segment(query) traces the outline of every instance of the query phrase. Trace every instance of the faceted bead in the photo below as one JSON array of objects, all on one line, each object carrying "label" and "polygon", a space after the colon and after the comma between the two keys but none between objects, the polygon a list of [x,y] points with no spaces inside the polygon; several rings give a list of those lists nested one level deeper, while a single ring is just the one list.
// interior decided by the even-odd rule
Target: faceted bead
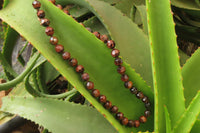
[{"label": "faceted bead", "polygon": [[142,99],[143,102],[146,103],[148,102],[148,97],[144,96]]},{"label": "faceted bead", "polygon": [[92,95],[95,97],[99,97],[100,95],[100,91],[98,89],[94,89],[92,92]]},{"label": "faceted bead", "polygon": [[112,103],[110,101],[106,101],[106,104],[105,102],[104,106],[106,109],[110,109],[112,107]]},{"label": "faceted bead", "polygon": [[124,117],[121,121],[122,125],[127,125],[129,120],[127,119],[129,118]]},{"label": "faceted bead", "polygon": [[121,76],[121,80],[125,82],[129,80],[129,79],[128,75],[124,74]]},{"label": "faceted bead", "polygon": [[129,89],[132,88],[133,84],[132,81],[128,81],[124,83],[124,86]]},{"label": "faceted bead", "polygon": [[98,38],[100,38],[100,33],[96,31],[92,33]]},{"label": "faceted bead", "polygon": [[114,58],[119,56],[120,55],[120,51],[117,49],[113,49],[111,52],[112,57],[114,57]]},{"label": "faceted bead", "polygon": [[143,93],[139,91],[136,95],[137,98],[142,99],[144,97]]},{"label": "faceted bead", "polygon": [[107,99],[106,101],[106,96],[105,95],[101,95],[99,98],[99,101],[102,103],[106,103]]},{"label": "faceted bead", "polygon": [[92,32],[92,29],[88,27],[85,28],[90,32]]},{"label": "faceted bead", "polygon": [[82,80],[84,81],[88,81],[89,79],[89,74],[87,73],[83,73],[81,76]]},{"label": "faceted bead", "polygon": [[32,4],[35,9],[39,9],[41,7],[41,3],[39,1],[35,0],[35,2],[34,0]]},{"label": "faceted bead", "polygon": [[123,62],[121,58],[115,58],[115,62],[114,60],[115,65],[119,66],[122,65]]},{"label": "faceted bead", "polygon": [[39,10],[37,13],[37,15],[40,19],[45,17],[45,12],[43,10]]},{"label": "faceted bead", "polygon": [[116,117],[118,120],[122,120],[124,117],[123,113],[122,112],[118,112],[116,115]]},{"label": "faceted bead", "polygon": [[57,38],[53,36],[53,37],[50,38],[50,43],[54,45],[56,45],[58,43],[58,39]]},{"label": "faceted bead", "polygon": [[129,120],[128,122],[128,126],[131,127],[135,126],[134,125],[134,121],[133,120]]},{"label": "faceted bead", "polygon": [[110,111],[113,113],[117,113],[118,111],[118,107],[114,105],[114,107],[113,105]]},{"label": "faceted bead", "polygon": [[100,40],[104,42],[105,43],[107,43],[108,39],[108,36],[106,35],[101,35],[100,38]]},{"label": "faceted bead", "polygon": [[119,66],[117,69],[117,72],[121,74],[124,74],[126,70],[127,69],[123,66]]},{"label": "faceted bead", "polygon": [[147,120],[148,119],[144,116],[141,116],[139,119],[139,120],[141,123],[145,123]]},{"label": "faceted bead", "polygon": [[59,4],[55,5],[60,9],[62,10],[64,8]]},{"label": "faceted bead", "polygon": [[48,0],[52,3],[55,4],[56,2],[56,0]]},{"label": "faceted bead", "polygon": [[140,124],[139,120],[135,120],[134,123],[134,127],[138,128],[140,125]]},{"label": "faceted bead", "polygon": [[94,83],[90,81],[89,80],[86,84],[86,88],[90,90],[92,90],[94,87]]},{"label": "faceted bead", "polygon": [[49,19],[44,18],[40,20],[40,24],[45,27],[49,26],[50,22]]},{"label": "faceted bead", "polygon": [[64,49],[63,45],[57,45],[56,44],[55,49],[57,53],[61,53]]},{"label": "faceted bead", "polygon": [[138,91],[136,87],[132,87],[130,90],[132,94],[137,94]]},{"label": "faceted bead", "polygon": [[69,52],[64,52],[62,55],[63,59],[65,60],[69,60],[71,56]]},{"label": "faceted bead", "polygon": [[115,42],[112,40],[108,40],[107,43],[107,47],[111,49],[113,49],[115,46]]},{"label": "faceted bead", "polygon": [[82,65],[78,65],[76,68],[76,72],[81,73],[85,72],[84,71],[84,67]]},{"label": "faceted bead", "polygon": [[52,36],[54,33],[54,29],[51,27],[46,27],[45,32],[48,36]]},{"label": "faceted bead", "polygon": [[149,110],[146,110],[144,113],[146,117],[149,117],[151,113]]},{"label": "faceted bead", "polygon": [[65,9],[64,12],[65,14],[69,15],[70,14],[68,10]]},{"label": "faceted bead", "polygon": [[69,61],[69,64],[74,67],[77,66],[78,62],[75,58],[71,58]]}]

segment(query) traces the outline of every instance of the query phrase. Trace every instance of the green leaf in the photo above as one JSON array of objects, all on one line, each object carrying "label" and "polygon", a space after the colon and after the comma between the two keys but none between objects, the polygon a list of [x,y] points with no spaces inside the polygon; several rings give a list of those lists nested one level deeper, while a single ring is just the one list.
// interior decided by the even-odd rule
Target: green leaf
[{"label": "green leaf", "polygon": [[[182,81],[181,72],[178,54],[178,50],[176,41],[175,28],[171,12],[170,5],[170,0],[165,0],[159,3],[156,1],[152,1],[146,0],[148,21],[149,34],[152,56],[153,75],[154,81],[154,87],[155,109],[155,129],[154,127],[155,132],[166,132],[165,122],[164,109],[163,107],[165,104],[169,112],[171,121],[172,127],[180,117],[183,112],[184,112],[185,108]],[[166,30],[166,26],[167,28],[169,30]]]},{"label": "green leaf", "polygon": [[187,9],[200,11],[199,5],[196,4],[194,0],[171,0],[172,4],[173,5],[177,7]]},{"label": "green leaf", "polygon": [[121,50],[120,51],[121,55],[126,62],[130,64],[132,68],[134,68],[136,72],[140,74],[142,78],[146,81],[148,85],[152,86],[152,71],[151,67],[149,46],[147,37],[141,29],[127,17],[125,16],[118,10],[114,7],[104,2],[103,2],[96,0],[83,0],[79,1],[75,0],[56,0],[61,4],[67,4],[74,3],[86,7],[95,14],[104,25],[109,32],[112,39],[116,41],[116,47]]},{"label": "green leaf", "polygon": [[171,133],[171,122],[168,110],[166,106],[164,106],[165,115],[166,127],[166,133]]},{"label": "green leaf", "polygon": [[[67,133],[65,132],[76,133],[80,132],[83,133],[93,133],[91,132],[100,133],[114,133],[116,132],[112,126],[105,120],[103,116],[98,113],[95,109],[77,104],[73,104],[73,103],[56,100],[50,99],[41,98],[19,97],[7,97],[3,98],[3,105],[1,109],[1,111],[10,112],[8,113],[16,114],[20,115],[20,116],[33,121],[40,125],[44,126],[46,128],[50,131],[54,133]],[[54,124],[58,122],[60,123],[55,126]]]},{"label": "green leaf", "polygon": [[198,116],[200,112],[200,91],[198,91],[196,95],[189,105],[189,106],[182,116],[179,120],[177,124],[174,126],[173,133],[186,133],[191,132],[189,131],[193,128],[192,127],[197,119]]},{"label": "green leaf", "polygon": [[[120,78],[120,74],[118,74],[116,70],[118,68],[114,64],[114,58],[112,58],[110,54],[111,50],[109,49],[99,40],[92,34],[79,24],[72,18],[64,13],[59,9],[49,2],[45,0],[41,0],[42,8],[46,13],[46,17],[50,19],[52,28],[53,26],[55,31],[55,36],[59,38],[59,43],[64,46],[65,50],[70,52],[72,57],[76,58],[80,64],[84,66],[85,70],[90,76],[90,80],[94,82],[96,88],[100,90],[101,94],[106,95],[107,99],[111,101],[113,105],[119,106],[119,111],[124,113],[126,117],[133,119],[138,119],[142,115],[145,110],[143,103],[139,100],[126,89],[125,88]],[[77,90],[92,103],[94,107],[102,113],[113,125],[113,126],[119,130],[119,132],[124,132],[153,130],[153,115],[149,116],[147,123],[141,124],[141,128],[128,128],[121,125],[119,121],[116,120],[115,116],[103,107],[85,88],[83,83],[80,79],[80,77],[68,63],[62,59],[62,56],[55,52],[54,46],[49,43],[49,39],[44,32],[45,28],[41,27],[37,18],[36,13],[32,6],[32,0],[27,0],[25,3],[24,0],[12,0],[8,6],[4,9],[0,11],[0,17],[10,25],[14,27],[16,31],[17,31],[21,34],[35,46],[49,61]],[[142,91],[148,97],[153,105],[153,94],[149,87],[147,86],[137,73],[135,73],[131,67],[124,63],[124,66],[126,66],[126,71],[130,79],[138,89]],[[103,2],[96,1],[95,3],[93,2],[96,6],[100,4],[100,7],[111,7]],[[127,20],[128,23],[132,23],[131,20]],[[139,34],[143,35],[142,30]],[[121,17],[124,18],[126,23],[126,17]],[[88,3],[83,2],[88,6]],[[116,14],[120,13],[118,10]],[[21,7],[24,6],[23,10]],[[24,10],[26,12],[24,15]]]}]

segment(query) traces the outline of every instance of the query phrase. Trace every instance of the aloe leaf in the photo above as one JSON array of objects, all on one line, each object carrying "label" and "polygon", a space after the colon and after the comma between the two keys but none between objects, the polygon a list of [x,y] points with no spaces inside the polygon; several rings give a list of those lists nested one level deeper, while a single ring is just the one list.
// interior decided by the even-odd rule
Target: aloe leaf
[{"label": "aloe leaf", "polygon": [[[174,125],[184,111],[185,109],[183,90],[181,71],[179,61],[177,44],[176,42],[175,27],[174,25],[170,7],[170,1],[166,0],[162,1],[162,3],[158,3],[157,1],[152,1],[146,0],[147,10],[148,21],[149,35],[152,55],[152,59],[153,75],[154,81],[155,115],[155,129],[154,127],[155,132],[166,132],[164,113],[164,109],[163,107],[165,104],[169,112],[171,121],[171,125]],[[166,30],[166,26],[168,29],[170,30]]]},{"label": "aloe leaf", "polygon": [[200,120],[197,120],[193,126],[191,130],[191,133],[196,133],[200,131]]},{"label": "aloe leaf", "polygon": [[177,7],[187,9],[200,11],[199,5],[196,4],[194,0],[171,0],[172,5],[176,6]]},{"label": "aloe leaf", "polygon": [[196,50],[195,52],[185,64],[182,69],[183,82],[185,98],[186,102],[185,100],[185,103],[187,107],[191,101],[196,94],[197,94],[198,90],[200,90],[200,83],[196,81],[200,80],[199,79],[198,75],[200,74],[200,69],[196,66],[200,65],[199,61],[200,57],[200,49]]},{"label": "aloe leaf", "polygon": [[143,30],[145,34],[148,34],[148,29],[147,20],[146,7],[145,5],[138,5],[140,6],[136,6],[136,7],[138,10],[142,19],[143,25]]},{"label": "aloe leaf", "polygon": [[176,133],[186,133],[191,132],[189,131],[193,128],[192,127],[197,119],[198,116],[200,112],[200,91],[198,91],[196,95],[189,105],[187,109],[182,116],[178,122],[174,127],[173,132]]},{"label": "aloe leaf", "polygon": [[99,33],[108,35],[108,32],[102,24],[98,19],[96,16],[93,17],[85,21],[84,22],[85,27],[89,27],[94,31],[98,31]]},{"label": "aloe leaf", "polygon": [[164,106],[165,115],[166,127],[166,133],[171,133],[171,122],[168,110],[166,106]]},{"label": "aloe leaf", "polygon": [[31,58],[33,59],[30,59],[29,63],[27,65],[26,69],[18,76],[14,79],[8,82],[1,84],[0,85],[0,90],[7,90],[15,86],[17,86],[15,85],[23,81],[24,78],[30,71],[34,66],[36,62],[40,55],[41,54],[34,54],[36,55]]},{"label": "aloe leaf", "polygon": [[[117,67],[112,63],[114,60],[110,54],[111,50],[107,49],[105,45],[92,34],[79,24],[56,7],[49,2],[45,0],[41,0],[42,5],[42,9],[45,10],[46,16],[51,20],[51,25],[55,30],[55,34],[58,38],[60,43],[64,46],[65,50],[70,52],[72,57],[74,57],[84,66],[87,73],[89,73],[91,81],[95,82],[95,88],[99,89],[102,94],[106,95],[107,99],[111,101],[113,105],[119,106],[119,111],[123,112],[128,118],[134,119],[138,119],[141,114],[142,116],[145,109],[143,103],[130,93],[130,91],[125,89],[119,75],[116,71]],[[152,123],[153,119],[153,115],[149,117],[148,122],[142,125],[139,129],[132,128],[128,128],[123,126],[115,119],[114,115],[107,110],[94,98],[91,95],[85,88],[83,83],[80,79],[80,77],[68,63],[62,59],[61,55],[55,52],[54,46],[49,43],[49,37],[47,37],[44,31],[44,28],[40,26],[36,15],[36,11],[32,7],[32,1],[30,0],[26,2],[22,0],[13,0],[7,7],[0,11],[0,17],[10,25],[14,27],[16,31],[17,31],[21,34],[34,45],[65,78],[85,97],[108,119],[119,132],[128,132],[141,130],[144,131],[148,130],[152,131],[153,128]],[[133,81],[135,86],[140,90],[148,97],[153,105],[153,94],[150,89],[133,69],[125,63],[124,64],[126,67],[130,80]],[[26,11],[26,14],[23,12]],[[21,8],[23,5],[23,9]]]},{"label": "aloe leaf", "polygon": [[147,35],[145,35],[141,29],[139,29],[137,25],[131,21],[128,17],[124,16],[123,15],[120,11],[106,3],[101,1],[95,0],[84,0],[80,1],[74,0],[58,0],[59,3],[64,4],[74,3],[86,7],[95,14],[104,25],[109,32],[111,37],[115,40],[117,49],[120,49],[121,54],[124,60],[130,64],[132,68],[134,68],[136,72],[140,74],[147,83],[148,85],[152,86],[152,75],[150,59],[150,54]]},{"label": "aloe leaf", "polygon": [[130,15],[131,9],[132,8],[134,4],[134,0],[122,0],[116,4],[115,7],[120,10],[123,14],[129,17],[130,17],[131,13]]},{"label": "aloe leaf", "polygon": [[[1,109],[1,111],[9,112],[13,114],[17,114],[27,119],[34,121],[38,124],[42,125],[50,131],[54,133],[64,133],[68,132],[75,133],[81,132],[82,133],[89,133],[93,132],[98,133],[107,132],[112,133],[116,132],[112,126],[106,121],[102,115],[101,115],[95,110],[91,108],[77,104],[73,104],[73,103],[56,100],[50,99],[41,98],[19,97],[7,97],[3,98],[3,105]],[[55,123],[58,122],[58,121],[63,124],[57,124],[55,127]]]}]

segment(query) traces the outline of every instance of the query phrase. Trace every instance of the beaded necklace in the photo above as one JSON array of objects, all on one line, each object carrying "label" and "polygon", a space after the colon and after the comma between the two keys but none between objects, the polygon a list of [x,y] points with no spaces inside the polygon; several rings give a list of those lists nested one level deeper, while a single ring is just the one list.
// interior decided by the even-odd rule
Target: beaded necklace
[{"label": "beaded necklace", "polygon": [[[140,126],[140,123],[145,123],[150,115],[150,102],[147,96],[143,96],[145,95],[135,87],[133,85],[132,81],[129,80],[129,76],[125,73],[126,69],[123,65],[122,67],[123,62],[121,58],[119,57],[120,53],[120,51],[119,50],[115,48],[115,43],[113,40],[109,40],[107,35],[102,35],[98,32],[97,31],[93,32],[95,36],[106,44],[108,48],[112,50],[111,55],[114,59],[115,57],[114,63],[117,67],[118,65],[117,72],[122,75],[121,76],[121,80],[124,82],[124,86],[129,89],[132,94],[135,94],[138,99],[142,100],[142,101],[145,105],[146,111],[145,109],[144,115],[140,116],[138,120],[130,120],[124,116],[123,112],[118,112],[118,107],[114,105],[112,105],[111,101],[107,100],[106,96],[101,94],[99,90],[98,89],[94,89],[94,83],[91,81],[89,81],[89,77],[90,78],[88,73],[84,72],[85,70],[83,66],[79,64],[76,58],[72,58],[70,54],[70,52],[64,51],[64,49],[63,45],[59,44],[58,45],[58,41],[57,37],[53,36],[54,34],[54,29],[48,25],[50,25],[50,23],[49,19],[45,18],[45,12],[42,10],[40,10],[41,4],[38,0],[34,0],[32,4],[33,6],[37,11],[37,15],[40,21],[41,26],[42,26],[46,27],[45,32],[47,36],[50,36],[50,43],[54,45],[55,47],[55,51],[60,54],[62,54],[63,61],[64,60],[68,60],[70,65],[75,68],[75,71],[81,75],[81,79],[83,80],[86,85],[86,89],[90,90],[91,95],[99,100],[99,102],[103,104],[104,108],[108,110],[112,113],[115,114],[117,120],[119,120],[121,124],[126,126],[129,127],[136,127],[136,128]],[[54,0],[48,0],[55,5],[56,5],[56,1]],[[66,14],[70,15],[68,10],[63,10]],[[57,5],[58,8],[62,9],[62,5]],[[90,28],[86,27],[86,29],[92,32]],[[81,24],[84,26],[82,23]]]}]

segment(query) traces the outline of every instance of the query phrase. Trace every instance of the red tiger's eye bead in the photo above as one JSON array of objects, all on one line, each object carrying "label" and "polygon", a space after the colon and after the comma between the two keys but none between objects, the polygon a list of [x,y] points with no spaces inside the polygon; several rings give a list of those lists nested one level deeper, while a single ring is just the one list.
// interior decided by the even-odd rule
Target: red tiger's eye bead
[{"label": "red tiger's eye bead", "polygon": [[48,0],[52,3],[55,4],[56,2],[56,0]]},{"label": "red tiger's eye bead", "polygon": [[108,40],[107,43],[107,47],[111,49],[113,49],[115,46],[115,42],[112,40]]},{"label": "red tiger's eye bead", "polygon": [[76,68],[76,72],[81,73],[85,72],[84,71],[84,67],[82,65],[78,65]]},{"label": "red tiger's eye bead", "polygon": [[124,74],[126,70],[127,69],[123,66],[119,66],[117,69],[117,72],[121,74]]},{"label": "red tiger's eye bead", "polygon": [[69,61],[69,64],[74,67],[77,66],[78,62],[75,58],[71,58]]},{"label": "red tiger's eye bead", "polygon": [[49,19],[44,18],[40,20],[40,24],[45,27],[49,26],[50,22]]},{"label": "red tiger's eye bead", "polygon": [[34,0],[32,4],[35,9],[39,9],[41,7],[41,3],[39,1],[35,0],[35,2]]},{"label": "red tiger's eye bead", "polygon": [[69,52],[64,52],[62,55],[62,56],[64,60],[68,60],[72,57],[71,56]]},{"label": "red tiger's eye bead", "polygon": [[146,117],[149,117],[151,113],[149,110],[146,110],[144,113]]},{"label": "red tiger's eye bead", "polygon": [[129,89],[132,88],[133,84],[132,81],[128,81],[124,83],[124,86]]},{"label": "red tiger's eye bead", "polygon": [[135,126],[134,125],[134,121],[133,120],[129,120],[128,122],[128,126],[131,127]]},{"label": "red tiger's eye bead", "polygon": [[148,97],[144,96],[142,99],[143,102],[146,103],[148,102]]},{"label": "red tiger's eye bead", "polygon": [[57,7],[62,10],[64,8],[59,4],[57,4]]},{"label": "red tiger's eye bead", "polygon": [[65,14],[69,15],[70,14],[68,10],[65,9],[64,12]]},{"label": "red tiger's eye bead", "polygon": [[115,57],[115,62],[114,60],[115,65],[119,66],[122,65],[123,62],[122,59],[117,57],[116,59]]},{"label": "red tiger's eye bead", "polygon": [[145,123],[147,120],[148,119],[144,116],[141,116],[139,119],[139,120],[141,123]]},{"label": "red tiger's eye bead", "polygon": [[140,124],[139,120],[135,120],[134,123],[134,127],[138,128],[140,125]]},{"label": "red tiger's eye bead", "polygon": [[136,95],[137,98],[142,99],[144,97],[143,93],[139,91]]},{"label": "red tiger's eye bead", "polygon": [[98,38],[100,38],[100,33],[96,31],[92,33]]},{"label": "red tiger's eye bead", "polygon": [[54,34],[54,29],[51,27],[46,27],[45,31],[46,35],[51,36]]},{"label": "red tiger's eye bead", "polygon": [[105,103],[107,100],[106,101],[106,96],[105,95],[101,95],[99,98],[99,100],[101,103]]},{"label": "red tiger's eye bead", "polygon": [[129,80],[129,79],[128,75],[124,74],[121,76],[121,80],[125,82]]},{"label": "red tiger's eye bead", "polygon": [[112,103],[110,101],[106,101],[106,104],[105,102],[104,106],[106,109],[110,109],[112,107]]},{"label": "red tiger's eye bead", "polygon": [[121,121],[121,122],[123,125],[127,125],[129,120],[127,119],[129,118],[124,117]]},{"label": "red tiger's eye bead", "polygon": [[132,87],[130,90],[132,94],[137,94],[138,92],[137,88],[136,87]]},{"label": "red tiger's eye bead", "polygon": [[114,58],[119,56],[120,55],[120,51],[117,49],[113,49],[111,52],[112,57],[114,57]]},{"label": "red tiger's eye bead", "polygon": [[37,13],[37,16],[40,18],[44,18],[45,16],[45,12],[43,10],[39,10]]},{"label": "red tiger's eye bead", "polygon": [[89,74],[87,73],[83,73],[81,76],[82,80],[84,81],[88,81],[89,79]]},{"label": "red tiger's eye bead", "polygon": [[100,91],[98,89],[94,89],[92,92],[92,95],[95,97],[99,97],[100,95]]},{"label": "red tiger's eye bead", "polygon": [[50,43],[54,45],[56,45],[58,43],[58,39],[55,37],[51,37],[50,39]]},{"label": "red tiger's eye bead", "polygon": [[89,80],[86,84],[86,88],[90,90],[92,90],[94,87],[94,83],[90,81]]},{"label": "red tiger's eye bead", "polygon": [[118,120],[122,120],[124,117],[123,113],[122,112],[118,112],[116,115],[116,117]]},{"label": "red tiger's eye bead", "polygon": [[64,48],[63,45],[56,45],[55,48],[56,52],[59,53],[63,52]]},{"label": "red tiger's eye bead", "polygon": [[108,40],[108,36],[106,35],[101,35],[100,38],[100,40],[104,42],[105,44]]},{"label": "red tiger's eye bead", "polygon": [[118,111],[118,107],[114,105],[113,107],[112,105],[111,112],[113,113],[117,113]]}]

